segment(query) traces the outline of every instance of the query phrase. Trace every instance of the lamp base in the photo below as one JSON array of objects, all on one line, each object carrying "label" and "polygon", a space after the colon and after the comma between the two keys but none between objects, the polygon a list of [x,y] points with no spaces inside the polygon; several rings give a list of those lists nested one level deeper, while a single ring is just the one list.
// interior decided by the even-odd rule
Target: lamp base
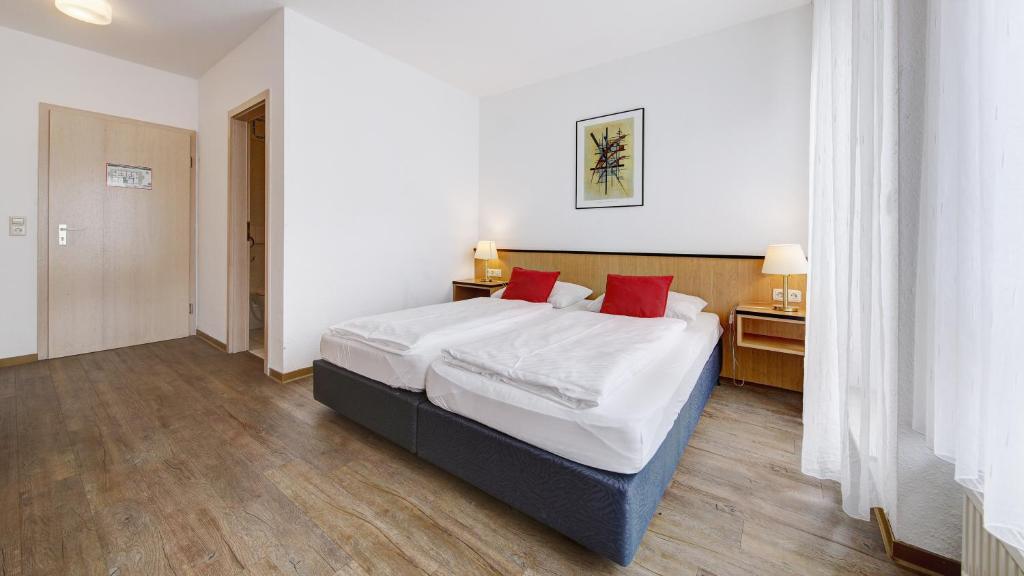
[{"label": "lamp base", "polygon": [[799,307],[782,305],[783,304],[776,304],[772,306],[773,310],[781,311],[786,312],[797,312],[801,309]]}]

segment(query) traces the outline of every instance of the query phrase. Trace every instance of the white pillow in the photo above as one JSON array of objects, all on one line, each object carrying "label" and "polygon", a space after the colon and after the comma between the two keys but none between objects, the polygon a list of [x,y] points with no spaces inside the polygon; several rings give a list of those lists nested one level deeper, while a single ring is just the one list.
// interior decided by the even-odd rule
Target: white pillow
[{"label": "white pillow", "polygon": [[[707,302],[700,298],[695,296],[674,292],[669,292],[666,307],[665,317],[681,319],[691,322],[695,321],[697,314],[706,308]],[[596,299],[590,302],[588,309],[593,312],[600,312],[604,298],[603,294]]]},{"label": "white pillow", "polygon": [[[557,281],[550,294],[547,302],[552,304],[553,308],[559,309],[567,307],[582,301],[588,297],[594,291],[583,286],[570,283]],[[500,298],[506,289],[503,288],[491,294],[491,298]]]}]

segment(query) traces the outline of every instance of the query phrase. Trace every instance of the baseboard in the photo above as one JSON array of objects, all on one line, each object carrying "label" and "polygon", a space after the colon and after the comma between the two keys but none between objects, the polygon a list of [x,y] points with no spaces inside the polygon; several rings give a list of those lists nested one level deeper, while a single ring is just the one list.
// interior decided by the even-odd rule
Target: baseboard
[{"label": "baseboard", "polygon": [[196,336],[200,339],[217,349],[223,352],[227,353],[227,347],[225,343],[220,341],[213,337],[197,329],[196,332]]},{"label": "baseboard", "polygon": [[890,523],[885,512],[882,508],[872,508],[872,512],[879,527],[884,546],[888,557],[894,562],[899,565],[919,573],[934,576],[961,576],[961,566],[960,562],[907,543],[895,539]]},{"label": "baseboard", "polygon": [[310,375],[314,372],[312,366],[311,366],[285,373],[280,372],[271,368],[270,371],[270,376],[274,379],[282,383],[288,382],[302,378]]},{"label": "baseboard", "polygon": [[[288,382],[302,378],[311,375],[313,371],[311,366],[285,373],[270,368],[269,373],[270,377],[282,383]],[[227,348],[226,344],[199,330],[196,330],[196,336],[213,347],[223,352],[227,353]]]},{"label": "baseboard", "polygon": [[37,354],[29,354],[27,355],[16,356],[5,358],[0,358],[0,368],[15,366],[34,362],[38,360]]}]

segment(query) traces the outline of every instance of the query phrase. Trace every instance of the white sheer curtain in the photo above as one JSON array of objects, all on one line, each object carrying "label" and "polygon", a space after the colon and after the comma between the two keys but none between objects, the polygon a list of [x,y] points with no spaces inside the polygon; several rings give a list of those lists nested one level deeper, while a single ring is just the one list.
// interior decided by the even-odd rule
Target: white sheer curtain
[{"label": "white sheer curtain", "polygon": [[871,507],[880,506],[895,514],[897,454],[897,230],[897,61],[895,0],[817,0],[814,5],[813,46],[810,228],[808,289],[810,305],[806,338],[802,460],[804,473],[841,482],[844,511],[853,516],[867,519]]},{"label": "white sheer curtain", "polygon": [[926,434],[938,456],[954,462],[957,481],[984,494],[984,527],[1007,543],[1024,549],[1024,0],[937,0],[929,4],[929,38],[924,163],[919,224],[915,338],[914,427]]}]

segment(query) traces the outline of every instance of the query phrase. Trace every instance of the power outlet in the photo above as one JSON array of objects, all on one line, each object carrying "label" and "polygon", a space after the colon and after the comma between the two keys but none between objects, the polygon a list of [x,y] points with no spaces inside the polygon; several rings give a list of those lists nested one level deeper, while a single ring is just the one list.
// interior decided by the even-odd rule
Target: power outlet
[{"label": "power outlet", "polygon": [[497,269],[490,268],[486,269],[486,278],[500,278],[502,275],[502,269]]},{"label": "power outlet", "polygon": [[779,302],[783,301],[783,288],[775,288],[772,292],[772,297],[773,301],[777,301]]},{"label": "power outlet", "polygon": [[794,289],[789,289],[788,298],[789,302],[794,303],[798,303],[802,301],[802,291]]}]

